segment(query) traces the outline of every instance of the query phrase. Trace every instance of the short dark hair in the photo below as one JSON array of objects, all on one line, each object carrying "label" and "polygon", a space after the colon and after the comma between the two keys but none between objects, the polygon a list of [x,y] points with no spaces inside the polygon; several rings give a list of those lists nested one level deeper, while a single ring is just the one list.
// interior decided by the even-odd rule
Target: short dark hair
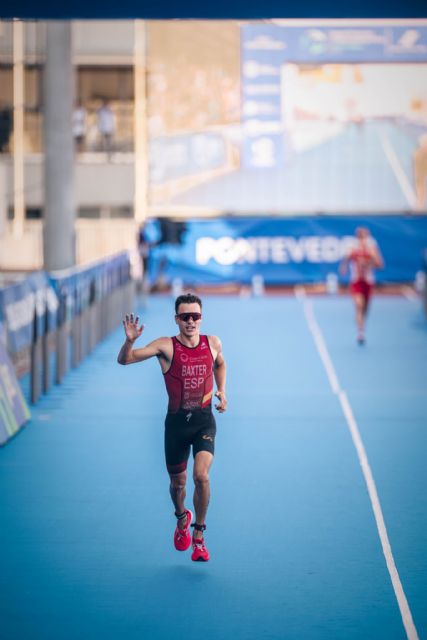
[{"label": "short dark hair", "polygon": [[191,304],[195,303],[199,304],[201,310],[202,308],[202,302],[200,298],[196,295],[191,293],[186,293],[188,294],[183,294],[177,297],[175,303],[175,313],[178,313],[178,309],[181,303],[182,304]]}]

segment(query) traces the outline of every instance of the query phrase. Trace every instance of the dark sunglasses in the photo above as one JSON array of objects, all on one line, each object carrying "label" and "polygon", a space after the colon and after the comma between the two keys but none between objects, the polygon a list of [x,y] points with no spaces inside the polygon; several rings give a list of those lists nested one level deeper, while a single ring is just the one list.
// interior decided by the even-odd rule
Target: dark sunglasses
[{"label": "dark sunglasses", "polygon": [[195,312],[191,312],[189,313],[183,313],[177,314],[177,317],[182,321],[187,322],[191,319],[196,322],[197,321],[201,319],[202,315],[201,313]]}]

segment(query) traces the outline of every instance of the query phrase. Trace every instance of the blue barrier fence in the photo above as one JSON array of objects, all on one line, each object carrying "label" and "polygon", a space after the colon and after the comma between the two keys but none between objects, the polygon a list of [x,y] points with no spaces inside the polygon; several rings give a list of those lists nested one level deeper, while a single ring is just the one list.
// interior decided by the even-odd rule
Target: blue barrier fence
[{"label": "blue barrier fence", "polygon": [[35,404],[42,393],[46,393],[53,382],[60,383],[70,366],[77,366],[104,337],[117,326],[118,318],[132,307],[133,287],[129,254],[125,252],[88,266],[48,274],[44,272],[33,273],[24,279],[0,290],[0,366],[2,370],[2,380],[11,380],[0,391],[0,444],[4,444],[28,419],[29,414],[25,399],[18,392],[9,394],[13,401],[8,401],[7,389],[20,389],[15,377],[21,378],[21,385],[28,400]]}]

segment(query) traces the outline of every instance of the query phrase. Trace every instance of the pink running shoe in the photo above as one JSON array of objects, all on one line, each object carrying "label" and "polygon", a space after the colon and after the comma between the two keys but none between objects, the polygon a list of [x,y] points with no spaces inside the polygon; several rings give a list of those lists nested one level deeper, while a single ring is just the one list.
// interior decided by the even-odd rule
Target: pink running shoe
[{"label": "pink running shoe", "polygon": [[195,539],[193,536],[192,542],[192,546],[193,550],[191,558],[193,561],[197,561],[206,562],[209,560],[210,556],[208,551],[205,545],[203,538],[199,539]]},{"label": "pink running shoe", "polygon": [[182,529],[180,529],[177,524],[174,534],[174,545],[176,549],[180,551],[184,551],[188,549],[191,545],[191,541],[190,526],[192,521],[193,515],[191,511],[187,509],[186,511],[187,517],[185,527]]}]

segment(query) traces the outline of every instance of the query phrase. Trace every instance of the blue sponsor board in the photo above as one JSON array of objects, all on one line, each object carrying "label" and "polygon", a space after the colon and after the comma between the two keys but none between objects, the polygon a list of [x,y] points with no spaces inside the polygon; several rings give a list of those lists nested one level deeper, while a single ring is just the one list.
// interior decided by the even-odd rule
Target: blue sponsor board
[{"label": "blue sponsor board", "polygon": [[40,272],[32,274],[23,280],[0,290],[0,320],[5,323],[8,350],[12,353],[16,353],[25,348],[29,347],[32,342],[34,334],[38,336],[43,334],[47,326],[54,327],[56,323],[56,312],[58,305],[58,301],[45,273]]},{"label": "blue sponsor board", "polygon": [[282,165],[285,159],[286,144],[283,138],[284,132],[281,109],[281,69],[288,57],[288,45],[283,39],[288,30],[272,25],[246,25],[241,28],[241,66],[242,100],[242,121],[244,137],[242,161],[242,167],[266,168]]},{"label": "blue sponsor board", "polygon": [[37,337],[43,335],[46,331],[56,329],[57,319],[58,300],[54,290],[50,284],[47,274],[44,272],[37,272],[29,275],[26,280],[34,294],[35,324],[36,322],[35,331]]},{"label": "blue sponsor board", "polygon": [[177,277],[189,284],[216,284],[229,282],[250,283],[254,275],[261,275],[267,284],[292,284],[324,281],[328,273],[336,271],[341,260],[354,242],[354,233],[357,226],[366,226],[374,237],[385,260],[385,268],[377,272],[377,282],[404,282],[413,281],[417,272],[422,268],[423,249],[427,244],[427,216],[399,216],[346,217],[250,218],[224,218],[212,220],[194,220],[188,222],[183,245],[174,247],[162,246],[153,249],[150,275],[153,282],[159,275],[168,282]]},{"label": "blue sponsor board", "polygon": [[34,294],[28,282],[22,281],[0,290],[0,317],[6,328],[7,345],[10,353],[16,353],[31,345],[33,334],[34,308]]},{"label": "blue sponsor board", "polygon": [[128,252],[123,252],[112,257],[98,261],[88,266],[57,271],[50,274],[50,282],[60,302],[60,321],[69,320],[74,316],[79,314],[91,304],[101,299],[130,280],[130,261]]},{"label": "blue sponsor board", "polygon": [[30,413],[17,380],[13,365],[9,357],[3,344],[0,341],[0,445],[5,444],[9,438],[16,434],[23,424],[28,421],[30,417]]},{"label": "blue sponsor board", "polygon": [[306,63],[327,62],[339,62],[348,63],[402,61],[422,62],[427,60],[427,26],[416,23],[399,26],[346,25],[320,26],[314,20],[311,26],[284,26],[259,23],[242,26],[242,53],[245,60],[250,59],[265,64],[277,65],[286,62]]}]

